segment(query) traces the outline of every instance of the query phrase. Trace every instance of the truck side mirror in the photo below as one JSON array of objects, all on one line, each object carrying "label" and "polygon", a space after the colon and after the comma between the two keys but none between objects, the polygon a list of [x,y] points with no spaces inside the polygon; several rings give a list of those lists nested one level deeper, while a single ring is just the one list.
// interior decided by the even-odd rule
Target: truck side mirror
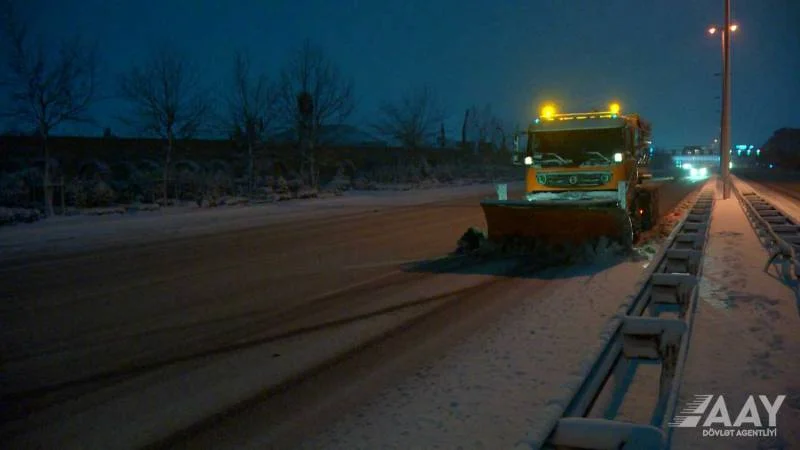
[{"label": "truck side mirror", "polygon": [[519,151],[519,135],[515,134],[513,143],[512,152],[512,164],[516,166],[524,165],[524,152]]}]

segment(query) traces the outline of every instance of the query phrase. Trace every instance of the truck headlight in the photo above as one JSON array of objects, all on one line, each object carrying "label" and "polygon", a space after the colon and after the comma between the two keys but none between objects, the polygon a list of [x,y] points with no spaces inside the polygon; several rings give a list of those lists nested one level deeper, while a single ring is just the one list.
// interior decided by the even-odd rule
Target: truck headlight
[{"label": "truck headlight", "polygon": [[613,155],[614,161],[615,162],[622,162],[623,160],[623,154],[621,153],[616,153]]},{"label": "truck headlight", "polygon": [[526,156],[524,159],[524,164],[528,166],[532,165],[533,163],[533,158],[530,156]]}]

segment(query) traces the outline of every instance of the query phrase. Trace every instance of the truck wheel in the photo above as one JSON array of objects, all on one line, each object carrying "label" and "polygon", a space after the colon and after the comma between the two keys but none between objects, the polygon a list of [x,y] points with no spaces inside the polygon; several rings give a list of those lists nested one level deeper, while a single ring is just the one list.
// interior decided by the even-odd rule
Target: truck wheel
[{"label": "truck wheel", "polygon": [[622,238],[620,243],[626,251],[631,251],[633,247],[637,241],[640,233],[636,224],[637,222],[634,217],[628,215],[628,219],[623,225],[623,229]]}]

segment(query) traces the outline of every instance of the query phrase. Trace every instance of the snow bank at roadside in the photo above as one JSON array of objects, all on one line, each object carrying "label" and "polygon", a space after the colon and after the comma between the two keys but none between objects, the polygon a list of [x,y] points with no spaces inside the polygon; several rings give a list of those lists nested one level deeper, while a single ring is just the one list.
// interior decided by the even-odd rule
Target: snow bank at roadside
[{"label": "snow bank at roadside", "polygon": [[44,218],[44,216],[42,212],[36,209],[0,207],[0,226],[27,223],[32,223],[40,220]]},{"label": "snow bank at roadside", "polygon": [[91,216],[78,216],[56,217],[23,226],[0,227],[0,249],[6,258],[19,257],[40,252],[85,251],[104,246],[140,243],[255,227],[297,220],[310,220],[385,208],[404,207],[457,199],[461,197],[483,195],[490,196],[495,192],[492,184],[484,184],[415,191],[351,191],[343,196],[326,199],[312,199],[301,201],[207,209],[192,207],[163,208],[157,211]]}]

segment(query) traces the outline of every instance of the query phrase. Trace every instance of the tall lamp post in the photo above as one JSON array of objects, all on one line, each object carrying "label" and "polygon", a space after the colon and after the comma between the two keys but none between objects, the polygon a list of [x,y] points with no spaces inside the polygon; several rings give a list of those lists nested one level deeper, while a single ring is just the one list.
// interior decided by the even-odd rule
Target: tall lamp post
[{"label": "tall lamp post", "polygon": [[728,199],[730,196],[730,150],[731,146],[730,139],[730,34],[738,29],[737,25],[731,24],[730,11],[730,0],[724,0],[724,27],[719,27],[713,26],[708,29],[708,33],[712,35],[719,32],[721,38],[722,48],[722,60],[723,66],[721,128],[720,144],[721,170],[723,182],[723,199]]}]

